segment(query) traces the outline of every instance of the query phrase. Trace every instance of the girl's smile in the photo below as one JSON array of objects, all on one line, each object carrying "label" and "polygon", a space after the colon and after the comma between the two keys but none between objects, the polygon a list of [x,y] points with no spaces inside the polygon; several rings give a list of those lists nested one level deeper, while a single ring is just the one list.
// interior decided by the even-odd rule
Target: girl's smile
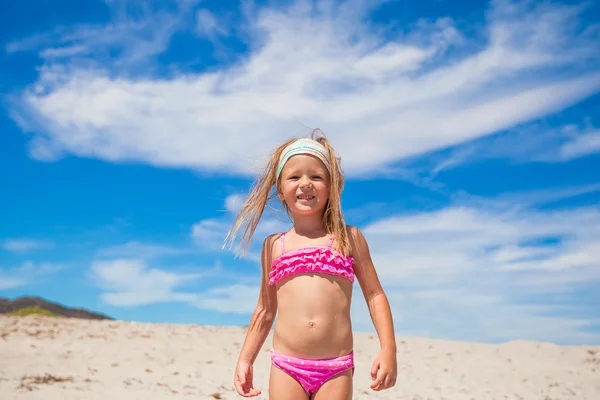
[{"label": "girl's smile", "polygon": [[315,198],[313,197],[315,196],[302,196],[304,197],[298,196],[299,201],[303,203],[308,203]]}]

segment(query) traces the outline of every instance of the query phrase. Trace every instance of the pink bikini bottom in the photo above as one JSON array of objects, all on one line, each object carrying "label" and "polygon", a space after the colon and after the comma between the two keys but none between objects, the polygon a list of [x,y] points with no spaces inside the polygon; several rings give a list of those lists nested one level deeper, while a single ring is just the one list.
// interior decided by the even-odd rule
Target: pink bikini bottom
[{"label": "pink bikini bottom", "polygon": [[282,355],[271,350],[271,361],[274,366],[280,369],[298,381],[309,396],[316,392],[325,382],[334,376],[354,367],[354,357],[353,352],[345,356],[331,359],[318,360],[298,358]]}]

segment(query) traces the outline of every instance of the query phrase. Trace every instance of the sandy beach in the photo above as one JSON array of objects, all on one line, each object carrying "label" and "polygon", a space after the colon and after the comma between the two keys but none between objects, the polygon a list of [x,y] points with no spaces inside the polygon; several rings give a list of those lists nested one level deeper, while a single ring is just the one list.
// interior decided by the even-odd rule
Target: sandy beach
[{"label": "sandy beach", "polygon": [[[85,399],[146,400],[171,398],[218,399],[241,399],[232,386],[232,378],[238,353],[244,340],[245,328],[140,323],[108,320],[102,321],[34,316],[20,317],[0,316],[0,400],[36,399],[53,400]],[[355,333],[356,365],[354,399],[409,399],[413,400],[512,399],[519,400],[600,399],[600,347],[586,346],[559,346],[548,343],[516,341],[498,345],[397,337],[399,369],[397,386],[381,393],[369,390],[371,362],[377,353],[379,342],[374,334]],[[267,399],[269,366],[268,351],[272,342],[269,336],[255,364],[255,385],[264,392],[258,399]]]}]

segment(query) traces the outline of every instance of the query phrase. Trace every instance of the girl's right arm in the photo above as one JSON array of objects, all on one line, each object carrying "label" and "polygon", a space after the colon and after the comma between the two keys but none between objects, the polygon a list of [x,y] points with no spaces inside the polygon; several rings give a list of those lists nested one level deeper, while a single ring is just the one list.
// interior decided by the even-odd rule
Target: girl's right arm
[{"label": "girl's right arm", "polygon": [[277,235],[273,235],[266,238],[263,244],[261,255],[262,271],[262,275],[258,302],[250,321],[245,341],[240,354],[236,370],[235,383],[236,388],[239,394],[245,397],[250,397],[257,396],[261,392],[254,388],[252,380],[253,376],[252,366],[271,329],[273,323],[277,312],[277,305],[276,290],[274,286],[269,284],[269,273],[273,257],[273,249],[277,239]]}]

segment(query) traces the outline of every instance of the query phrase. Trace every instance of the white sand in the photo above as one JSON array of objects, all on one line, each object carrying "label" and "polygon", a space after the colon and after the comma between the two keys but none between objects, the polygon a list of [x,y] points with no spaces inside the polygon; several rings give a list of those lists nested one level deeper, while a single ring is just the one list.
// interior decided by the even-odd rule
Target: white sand
[{"label": "white sand", "polygon": [[[0,316],[0,400],[37,399],[52,400],[85,399],[122,400],[183,399],[240,399],[232,385],[235,363],[245,335],[245,328],[135,323],[116,321],[97,321],[57,318]],[[393,389],[376,393],[369,389],[371,363],[377,352],[379,343],[375,335],[356,333],[355,338],[356,367],[354,399],[409,399],[413,400],[470,399],[522,399],[527,400],[600,399],[600,347],[580,346],[557,346],[552,344],[522,341],[494,345],[411,338],[397,338],[399,369],[397,384]],[[269,352],[271,341],[269,336],[255,364],[255,385],[264,391],[258,399],[268,399]]]}]

